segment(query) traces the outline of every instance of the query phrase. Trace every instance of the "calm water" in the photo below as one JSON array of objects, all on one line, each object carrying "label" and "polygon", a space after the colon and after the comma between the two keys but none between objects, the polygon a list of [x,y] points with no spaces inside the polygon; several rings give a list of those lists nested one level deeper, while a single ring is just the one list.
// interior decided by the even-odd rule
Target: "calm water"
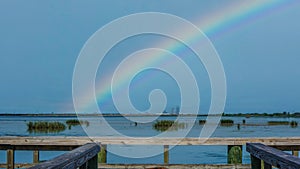
[{"label": "calm water", "polygon": [[[211,137],[278,137],[300,136],[300,126],[292,129],[289,125],[273,126],[267,126],[267,121],[297,121],[300,125],[300,119],[296,118],[277,118],[253,117],[249,118],[239,117],[224,117],[224,119],[230,119],[234,120],[235,124],[242,124],[242,120],[245,119],[247,126],[241,125],[239,130],[236,125],[229,127],[225,127],[219,126],[215,131]],[[84,129],[91,131],[96,131],[91,133],[98,136],[113,136],[114,134],[103,132],[97,132],[105,128],[105,122],[101,121],[97,118],[93,117],[87,117],[83,119],[89,121],[89,126],[73,126],[69,129],[58,133],[28,133],[26,123],[30,121],[58,121],[64,123],[66,120],[75,118],[49,117],[11,117],[7,116],[0,119],[0,136],[81,136],[85,136],[87,135]],[[227,146],[176,146],[170,150],[170,163],[192,164],[201,163],[214,164],[227,162]],[[139,122],[136,127],[135,124],[124,118],[120,117],[106,117],[106,122],[114,129],[120,133],[127,136],[137,136],[141,137],[146,136],[154,136],[161,133],[152,128],[152,123],[140,124]],[[126,158],[115,155],[111,153],[108,153],[108,163],[163,163],[163,154],[148,158],[142,158],[138,159],[134,158]],[[16,163],[31,162],[32,160],[32,153],[28,151],[16,151]],[[198,124],[198,119],[206,119],[203,117],[198,117],[196,125],[189,123],[185,124],[192,127],[187,136],[190,137],[198,137],[203,126]],[[52,152],[44,151],[40,153],[40,160],[46,160],[65,152]],[[0,163],[6,163],[6,151],[0,151]],[[244,147],[244,152],[243,163],[250,163],[250,158]],[[134,153],[136,146],[129,146],[123,149],[124,151]],[[159,120],[174,120],[176,117],[159,117]],[[152,146],[143,146],[143,149],[146,151],[155,147]],[[108,151],[117,147],[108,146]],[[173,131],[173,133],[182,132],[180,128],[178,131]],[[163,146],[158,146],[156,148],[160,148],[163,152]],[[152,118],[150,117],[142,117],[145,118]]]}]

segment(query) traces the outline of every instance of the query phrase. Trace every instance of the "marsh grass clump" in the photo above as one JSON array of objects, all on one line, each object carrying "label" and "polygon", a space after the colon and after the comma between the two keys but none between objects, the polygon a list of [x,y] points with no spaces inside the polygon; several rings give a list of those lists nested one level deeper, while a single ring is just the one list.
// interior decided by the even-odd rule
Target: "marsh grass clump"
[{"label": "marsh grass clump", "polygon": [[70,119],[72,120],[67,120],[66,123],[68,125],[79,125],[80,123],[80,121],[76,119]]},{"label": "marsh grass clump", "polygon": [[75,119],[70,119],[72,120],[68,120],[67,119],[66,124],[70,126],[70,125],[73,126],[80,125],[84,125],[89,126],[89,122],[85,120],[86,121]]},{"label": "marsh grass clump", "polygon": [[206,120],[199,120],[199,125],[204,125],[206,122]]},{"label": "marsh grass clump", "polygon": [[43,121],[39,121],[37,122],[28,122],[27,125],[28,130],[31,134],[32,132],[37,133],[57,133],[65,130],[66,128],[66,127],[63,123],[59,122],[49,122]]},{"label": "marsh grass clump", "polygon": [[295,121],[291,121],[290,124],[291,127],[293,128],[297,127],[298,123]]},{"label": "marsh grass clump", "polygon": [[158,131],[162,131],[161,132],[168,130],[173,130],[184,129],[186,127],[185,123],[181,123],[170,120],[160,120],[162,121],[157,121],[154,125],[153,123],[153,128]]},{"label": "marsh grass clump", "polygon": [[228,161],[232,164],[237,164],[242,162],[242,148],[238,146],[233,146],[233,147],[229,149],[228,154]]},{"label": "marsh grass clump", "polygon": [[226,127],[233,126],[234,125],[234,121],[230,119],[221,119],[220,124],[222,126],[228,126]]},{"label": "marsh grass clump", "polygon": [[291,124],[287,121],[268,121],[268,125],[288,125]]}]

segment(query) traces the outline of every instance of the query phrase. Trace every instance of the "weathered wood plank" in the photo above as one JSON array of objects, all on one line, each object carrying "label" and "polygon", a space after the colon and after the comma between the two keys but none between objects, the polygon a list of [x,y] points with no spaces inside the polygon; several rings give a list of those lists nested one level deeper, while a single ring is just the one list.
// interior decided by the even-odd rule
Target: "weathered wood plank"
[{"label": "weathered wood plank", "polygon": [[[46,144],[37,146],[35,145],[30,145],[24,144],[26,145],[11,145],[13,146],[15,150],[33,150],[37,149],[41,151],[45,150],[46,151],[70,151],[82,145],[71,146],[69,145],[54,145],[56,144],[48,145]],[[7,148],[7,146],[0,146],[0,150],[6,150]]]},{"label": "weathered wood plank", "polygon": [[[285,144],[287,145],[267,145],[277,149],[285,151],[296,151],[300,150],[300,145],[296,145],[290,144],[291,145]],[[291,146],[292,145],[294,146]]]},{"label": "weathered wood plank", "polygon": [[293,150],[300,150],[300,137],[279,137],[245,138],[182,138],[146,138],[138,137],[140,138],[117,137],[62,137],[0,137],[0,149],[6,149],[5,144],[8,144],[21,147],[15,148],[21,150],[23,146],[35,146],[37,147],[50,146],[54,145],[58,147],[60,146],[63,147],[68,145],[70,149],[92,142],[100,142],[105,145],[245,145],[247,142],[252,143],[262,143],[266,145],[279,147],[289,145],[287,146],[294,145]]},{"label": "weathered wood plank", "polygon": [[[136,169],[153,168],[161,168],[176,169],[180,168],[181,169],[191,169],[189,168],[196,169],[251,169],[250,164],[235,164],[237,165],[231,164],[233,165],[229,164],[167,164],[169,165],[161,164],[102,164],[98,163],[98,168],[105,169],[125,169],[132,168]],[[15,164],[15,168],[28,168],[33,166],[33,164]],[[0,164],[0,168],[6,168],[7,165],[5,164]]]},{"label": "weathered wood plank", "polygon": [[94,143],[90,143],[76,149],[59,156],[51,160],[46,161],[30,168],[31,169],[48,169],[67,168],[76,168],[81,166],[91,159],[98,155],[96,154],[100,151],[100,147],[98,144]]},{"label": "weathered wood plank", "polygon": [[[34,164],[22,163],[23,164],[17,163],[19,164],[14,164],[14,167],[17,168],[28,168],[34,166]],[[0,166],[0,168],[7,168],[7,164],[5,164],[1,163]]]},{"label": "weathered wood plank", "polygon": [[260,143],[247,143],[246,146],[246,150],[254,157],[262,160],[267,163],[271,165],[279,168],[290,169],[299,169],[300,167],[300,158],[298,158],[292,155],[279,150],[262,144]]},{"label": "weathered wood plank", "polygon": [[206,164],[100,164],[102,165],[98,167],[102,169],[108,169],[106,168],[113,169],[129,169],[127,168],[134,169],[146,169],[144,168],[151,169],[157,169],[161,168],[161,169],[165,168],[170,169],[249,169],[251,168],[249,164]]}]

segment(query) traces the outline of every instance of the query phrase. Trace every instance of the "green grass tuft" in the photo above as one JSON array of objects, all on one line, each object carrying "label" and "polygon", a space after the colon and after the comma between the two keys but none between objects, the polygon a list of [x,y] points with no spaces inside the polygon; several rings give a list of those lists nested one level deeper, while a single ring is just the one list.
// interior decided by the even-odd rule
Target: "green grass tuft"
[{"label": "green grass tuft", "polygon": [[268,121],[268,125],[288,125],[291,124],[287,121]]},{"label": "green grass tuft", "polygon": [[298,123],[295,121],[291,121],[290,124],[291,127],[293,128],[297,127]]},{"label": "green grass tuft", "polygon": [[170,120],[160,120],[162,121],[157,121],[154,125],[153,123],[153,128],[158,131],[162,131],[161,132],[168,130],[173,130],[184,129],[186,127],[185,123],[181,123]]},{"label": "green grass tuft", "polygon": [[206,122],[206,120],[199,120],[199,125],[204,125]]},{"label": "green grass tuft", "polygon": [[66,128],[66,127],[63,123],[59,122],[51,122],[43,121],[39,121],[37,122],[28,122],[27,124],[28,130],[31,134],[32,132],[37,133],[57,133],[65,130]]},{"label": "green grass tuft", "polygon": [[66,123],[68,126],[72,126],[81,125],[79,124],[89,126],[89,122],[87,121],[80,120],[76,119],[70,119],[72,120],[67,120]]},{"label": "green grass tuft", "polygon": [[234,125],[234,121],[230,119],[221,119],[220,124],[222,126],[233,126]]}]

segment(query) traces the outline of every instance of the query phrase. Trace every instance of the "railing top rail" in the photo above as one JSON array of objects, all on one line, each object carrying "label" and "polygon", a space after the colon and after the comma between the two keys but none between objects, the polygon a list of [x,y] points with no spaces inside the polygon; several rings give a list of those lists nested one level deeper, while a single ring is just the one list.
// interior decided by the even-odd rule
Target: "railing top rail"
[{"label": "railing top rail", "polygon": [[56,137],[51,136],[47,137],[0,137],[0,150],[2,145],[27,146],[33,145],[38,146],[67,146],[65,145],[74,146],[80,146],[92,142],[101,142],[101,144],[112,145],[245,145],[247,142],[252,143],[262,143],[266,145],[275,146],[296,145],[300,146],[300,137],[277,137],[243,138],[238,138],[234,137],[226,138],[173,138],[147,138],[139,137],[135,138],[131,137]]},{"label": "railing top rail", "polygon": [[265,162],[271,165],[279,168],[298,169],[300,168],[300,158],[298,158],[292,155],[274,148],[270,147],[260,143],[247,143],[246,146],[246,150],[253,156],[264,161]]},{"label": "railing top rail", "polygon": [[81,166],[86,163],[86,162],[92,158],[97,155],[97,154],[100,150],[100,146],[98,144],[94,143],[89,143],[82,146],[71,151],[61,155],[57,157],[39,164],[30,168],[31,169],[48,169],[67,168],[76,168]]}]

